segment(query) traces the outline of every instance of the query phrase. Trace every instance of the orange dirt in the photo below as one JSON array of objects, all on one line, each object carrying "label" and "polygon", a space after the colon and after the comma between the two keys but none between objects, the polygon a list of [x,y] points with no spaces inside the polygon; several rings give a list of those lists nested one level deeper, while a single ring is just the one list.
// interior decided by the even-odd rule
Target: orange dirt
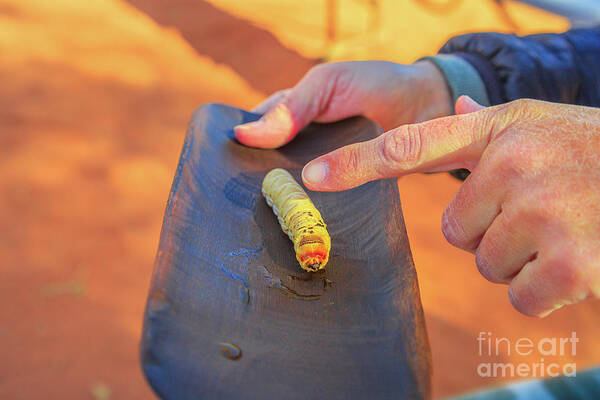
[{"label": "orange dirt", "polygon": [[[154,397],[141,374],[138,362],[138,345],[143,311],[166,200],[188,119],[196,106],[208,102],[222,102],[248,109],[270,92],[293,84],[324,54],[336,59],[377,58],[406,62],[434,52],[448,36],[467,30],[509,30],[491,2],[466,0],[456,9],[439,16],[416,6],[414,1],[381,0],[381,13],[369,9],[364,1],[340,1],[336,44],[327,47],[325,0],[296,1],[258,0],[175,0],[167,2],[156,0],[56,0],[0,1],[0,125],[3,131],[0,140],[0,267],[4,273],[0,288],[3,298],[0,308],[0,399],[60,398],[65,399],[145,399]],[[446,175],[426,176],[405,177],[399,185],[419,278],[433,353],[435,395],[443,396],[499,382],[477,378],[477,332],[485,331],[515,339],[566,336],[574,329],[580,338],[579,352],[572,358],[582,368],[600,360],[600,349],[597,343],[600,305],[597,300],[564,309],[544,321],[523,317],[509,307],[504,287],[491,285],[478,275],[472,257],[446,245],[438,227],[442,210],[460,184]],[[509,5],[522,32],[565,29],[565,22],[521,6]],[[502,354],[499,359],[523,361],[513,355]]]}]

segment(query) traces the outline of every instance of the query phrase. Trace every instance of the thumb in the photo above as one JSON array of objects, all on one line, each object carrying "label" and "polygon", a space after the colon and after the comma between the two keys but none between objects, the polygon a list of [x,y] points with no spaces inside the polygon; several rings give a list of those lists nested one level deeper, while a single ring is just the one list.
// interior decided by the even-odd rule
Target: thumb
[{"label": "thumb", "polygon": [[485,108],[485,106],[483,106],[478,103],[469,96],[463,95],[458,98],[455,105],[455,110],[456,114],[467,114],[473,112],[479,111]]},{"label": "thumb", "polygon": [[292,89],[282,97],[280,101],[272,107],[257,121],[236,126],[233,130],[238,141],[248,146],[263,148],[277,148],[291,141],[297,133],[322,113],[327,106],[327,100],[334,89],[333,85],[328,84],[327,71],[321,72],[325,69],[313,69]]},{"label": "thumb", "polygon": [[313,160],[304,167],[302,176],[305,184],[310,190],[331,191],[345,190],[373,180],[395,177],[417,172],[433,172],[442,171],[470,166],[476,163],[485,149],[493,133],[489,109],[483,109],[469,98],[464,98],[461,102],[457,102],[459,111],[474,110],[471,113],[456,115],[411,125],[405,125],[387,132],[372,140],[343,147]]}]

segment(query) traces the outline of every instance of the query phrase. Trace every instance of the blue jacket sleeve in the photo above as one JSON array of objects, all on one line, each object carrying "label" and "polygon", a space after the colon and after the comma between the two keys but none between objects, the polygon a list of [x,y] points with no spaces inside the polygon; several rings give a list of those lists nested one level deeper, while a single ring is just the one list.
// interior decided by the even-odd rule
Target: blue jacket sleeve
[{"label": "blue jacket sleeve", "polygon": [[600,27],[589,29],[574,29],[561,34],[542,34],[520,37],[513,35],[494,33],[477,33],[458,36],[451,39],[441,48],[440,54],[448,54],[465,60],[477,71],[484,84],[490,105],[503,103],[520,98],[530,98],[556,102],[600,107]]}]

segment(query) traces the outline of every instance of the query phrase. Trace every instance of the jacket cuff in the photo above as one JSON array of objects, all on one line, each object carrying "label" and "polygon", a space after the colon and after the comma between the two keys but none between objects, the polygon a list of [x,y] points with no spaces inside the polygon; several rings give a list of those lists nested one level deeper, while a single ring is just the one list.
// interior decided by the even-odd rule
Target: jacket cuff
[{"label": "jacket cuff", "polygon": [[451,110],[454,110],[454,106],[457,99],[463,95],[467,95],[480,104],[484,106],[489,106],[490,102],[484,82],[476,69],[467,61],[460,57],[448,54],[438,54],[437,56],[425,57],[418,61],[425,60],[432,62],[442,73],[450,90],[452,98]]}]

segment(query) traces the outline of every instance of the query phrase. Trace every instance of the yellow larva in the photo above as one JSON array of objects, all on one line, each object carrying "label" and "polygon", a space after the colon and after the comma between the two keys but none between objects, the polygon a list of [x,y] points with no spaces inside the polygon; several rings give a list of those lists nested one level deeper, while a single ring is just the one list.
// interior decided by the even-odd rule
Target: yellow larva
[{"label": "yellow larva", "polygon": [[304,270],[313,272],[325,267],[328,261],[331,244],[331,240],[322,217],[306,193],[302,188],[286,170],[278,168],[271,171],[265,176],[262,186],[262,192],[269,206],[271,206],[283,230],[293,242],[297,260]]}]

